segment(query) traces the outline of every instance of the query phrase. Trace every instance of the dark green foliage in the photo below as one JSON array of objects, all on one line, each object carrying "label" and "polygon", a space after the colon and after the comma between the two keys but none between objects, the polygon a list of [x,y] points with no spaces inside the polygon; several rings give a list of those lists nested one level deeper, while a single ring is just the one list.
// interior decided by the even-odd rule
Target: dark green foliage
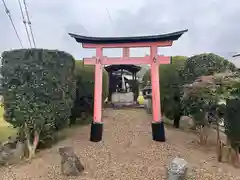
[{"label": "dark green foliage", "polygon": [[[192,116],[194,120],[196,125],[200,125],[209,126],[209,123],[219,126],[220,118],[225,117],[224,122],[225,127],[225,131],[229,140],[230,140],[231,144],[234,149],[240,145],[240,135],[238,129],[239,124],[238,117],[239,119],[240,101],[239,102],[240,77],[237,72],[225,72],[207,76],[203,76],[194,81],[194,83],[185,86],[184,91],[184,95],[182,99],[183,104],[188,114]],[[218,132],[218,141],[219,143],[220,137]],[[227,99],[227,106],[224,104]]]},{"label": "dark green foliage", "polygon": [[[81,116],[83,112],[92,115],[93,111],[94,88],[94,76],[95,69],[94,71],[95,66],[85,65],[84,66],[83,61],[79,60],[76,60],[75,63],[75,69],[74,71],[77,85],[76,98],[72,112],[72,123],[74,123],[77,117],[81,117]],[[105,100],[108,94],[108,76],[107,72],[103,69],[103,88],[102,95],[103,101]]]},{"label": "dark green foliage", "polygon": [[225,132],[227,136],[230,141],[232,148],[234,148],[235,149],[240,147],[240,130],[239,132],[240,123],[239,119],[240,115],[240,100],[238,99],[228,99],[226,103],[226,107],[224,123],[225,127]]},{"label": "dark green foliage", "polygon": [[[184,91],[184,95],[182,98],[183,106],[188,115],[194,116],[198,117],[199,113],[206,113],[206,112],[217,115],[217,119],[224,117],[224,103],[226,99],[232,99],[239,98],[240,93],[240,75],[236,72],[225,72],[223,73],[218,73],[213,75],[207,76],[201,76],[191,84],[185,85]],[[196,121],[201,121],[204,119],[199,118],[195,118]],[[200,123],[205,123],[204,121]]]},{"label": "dark green foliage", "polygon": [[187,58],[188,57],[180,56],[174,56],[172,59],[172,64],[168,65],[161,65],[160,68],[160,89],[161,97],[162,109],[165,115],[169,118],[173,119],[180,118],[181,114],[181,106],[180,101],[182,85],[182,80],[180,74],[179,74],[181,69]]},{"label": "dark green foliage", "polygon": [[212,53],[208,53],[210,54],[202,54],[193,56],[187,59],[186,64],[185,62],[184,68],[182,74],[185,83],[191,83],[196,79],[201,76],[213,75],[214,73],[218,73],[226,71],[226,70],[235,71],[236,69],[235,65],[230,62],[227,60],[219,56]]},{"label": "dark green foliage", "polygon": [[[212,53],[206,54],[208,53],[203,53],[205,54],[196,55],[189,58],[187,60],[180,74],[184,84],[189,84],[193,83],[196,79],[202,76],[206,76],[213,75],[217,73],[221,73],[223,72],[230,71],[231,72],[236,70],[236,66],[227,60],[219,56]],[[187,105],[186,101],[185,99],[184,106],[188,108],[183,111],[187,114],[186,115],[192,114],[194,117],[193,112],[189,112],[188,109],[193,105]],[[195,107],[191,107],[192,111]],[[193,101],[194,104],[198,101]],[[200,107],[196,107],[197,110]]]},{"label": "dark green foliage", "polygon": [[68,125],[76,89],[73,71],[74,69],[74,60],[72,56],[66,53],[61,51],[38,49],[22,49],[20,50],[16,50],[5,52],[2,55],[3,97],[4,97],[4,106],[5,112],[4,116],[6,121],[19,128],[32,137],[34,133],[40,134],[40,142],[50,141],[53,140],[54,132]]},{"label": "dark green foliage", "polygon": [[218,107],[218,103],[221,99],[221,98],[218,93],[219,86],[215,84],[214,76],[203,76],[206,78],[198,79],[193,83],[189,85],[185,85],[184,92],[182,99],[183,106],[188,115],[191,115],[195,121],[196,125],[207,125],[209,121],[206,121],[206,117],[207,113],[215,114],[215,112]]},{"label": "dark green foliage", "polygon": [[[175,119],[180,119],[181,113],[181,102],[180,104],[181,89],[182,81],[180,77],[180,71],[184,64],[187,58],[188,57],[182,56],[176,56],[172,57],[172,64],[166,65],[160,65],[160,84],[161,104],[162,111],[168,118]],[[144,84],[151,80],[150,73],[150,69],[144,76],[143,78]],[[176,126],[178,126],[176,121]]]}]

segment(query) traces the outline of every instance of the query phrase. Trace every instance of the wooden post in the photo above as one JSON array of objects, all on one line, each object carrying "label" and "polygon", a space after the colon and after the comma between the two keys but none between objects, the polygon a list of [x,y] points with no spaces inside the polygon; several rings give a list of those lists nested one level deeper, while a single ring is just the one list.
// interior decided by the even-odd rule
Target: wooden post
[{"label": "wooden post", "polygon": [[102,77],[103,69],[102,64],[101,62],[103,57],[102,54],[102,48],[100,47],[101,48],[96,48],[96,57],[95,72],[95,76],[94,95],[94,113],[93,120],[91,128],[90,140],[94,142],[97,142],[102,140],[103,125],[102,122]]},{"label": "wooden post", "polygon": [[151,67],[151,75],[152,93],[152,110],[153,114],[152,131],[153,140],[158,141],[164,142],[165,140],[165,134],[164,125],[161,119],[161,108],[160,102],[161,104],[160,97],[159,76],[159,70],[158,53],[157,55],[158,47],[156,46],[151,46],[151,50],[150,48],[151,53],[150,55],[152,60]]},{"label": "wooden post", "polygon": [[110,72],[108,72],[108,76],[109,88],[108,98],[108,102],[111,102],[112,90],[112,86],[110,86],[112,79],[112,73]]}]

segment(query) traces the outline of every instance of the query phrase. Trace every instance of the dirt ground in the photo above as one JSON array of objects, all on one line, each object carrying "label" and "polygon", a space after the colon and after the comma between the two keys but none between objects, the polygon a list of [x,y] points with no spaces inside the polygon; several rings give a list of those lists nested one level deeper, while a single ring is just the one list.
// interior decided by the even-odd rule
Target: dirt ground
[{"label": "dirt ground", "polygon": [[[188,175],[188,179],[205,180],[225,180],[240,179],[240,170],[236,169],[230,165],[217,163],[216,158],[215,148],[210,146],[207,148],[200,147],[195,143],[197,138],[195,135],[170,127],[166,127],[166,132],[167,142],[163,143],[152,141],[151,132],[151,117],[143,109],[134,109],[116,110],[108,109],[104,111],[103,121],[104,119],[104,133],[103,142],[95,143],[89,141],[89,126],[81,127],[74,129],[72,136],[56,145],[55,147],[40,152],[32,162],[14,166],[1,168],[0,171],[0,180],[70,180],[74,179],[85,180],[160,180],[165,178],[166,174],[166,167],[171,160],[177,156],[185,158],[189,164]],[[58,148],[64,146],[73,146],[76,152],[86,169],[82,176],[76,177],[63,177],[60,172],[60,158],[58,152]]]}]

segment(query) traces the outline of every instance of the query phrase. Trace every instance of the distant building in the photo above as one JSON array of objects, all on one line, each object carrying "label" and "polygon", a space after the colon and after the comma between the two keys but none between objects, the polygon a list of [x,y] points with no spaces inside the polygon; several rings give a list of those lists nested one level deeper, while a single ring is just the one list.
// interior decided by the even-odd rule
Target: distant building
[{"label": "distant building", "polygon": [[230,61],[234,64],[236,64],[234,65],[238,68],[240,68],[240,53],[233,55]]}]

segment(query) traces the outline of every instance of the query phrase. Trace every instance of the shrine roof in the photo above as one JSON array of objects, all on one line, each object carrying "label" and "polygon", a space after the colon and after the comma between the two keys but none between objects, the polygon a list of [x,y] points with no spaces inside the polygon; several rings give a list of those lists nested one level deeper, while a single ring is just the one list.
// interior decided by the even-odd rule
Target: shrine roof
[{"label": "shrine roof", "polygon": [[123,37],[94,37],[78,35],[78,34],[69,33],[69,35],[75,39],[78,43],[82,43],[99,44],[115,44],[128,43],[132,43],[147,42],[145,43],[151,42],[170,41],[174,41],[181,37],[181,35],[188,31],[187,29],[185,30],[179,31],[171,33],[158,35],[144,36]]},{"label": "shrine roof", "polygon": [[117,71],[121,69],[127,70],[128,71],[132,73],[138,73],[136,72],[140,71],[141,67],[140,66],[132,65],[126,65],[123,64],[119,65],[112,65],[106,66],[104,67],[107,72],[112,72]]},{"label": "shrine roof", "polygon": [[240,53],[236,54],[231,57],[236,57],[240,56]]}]

